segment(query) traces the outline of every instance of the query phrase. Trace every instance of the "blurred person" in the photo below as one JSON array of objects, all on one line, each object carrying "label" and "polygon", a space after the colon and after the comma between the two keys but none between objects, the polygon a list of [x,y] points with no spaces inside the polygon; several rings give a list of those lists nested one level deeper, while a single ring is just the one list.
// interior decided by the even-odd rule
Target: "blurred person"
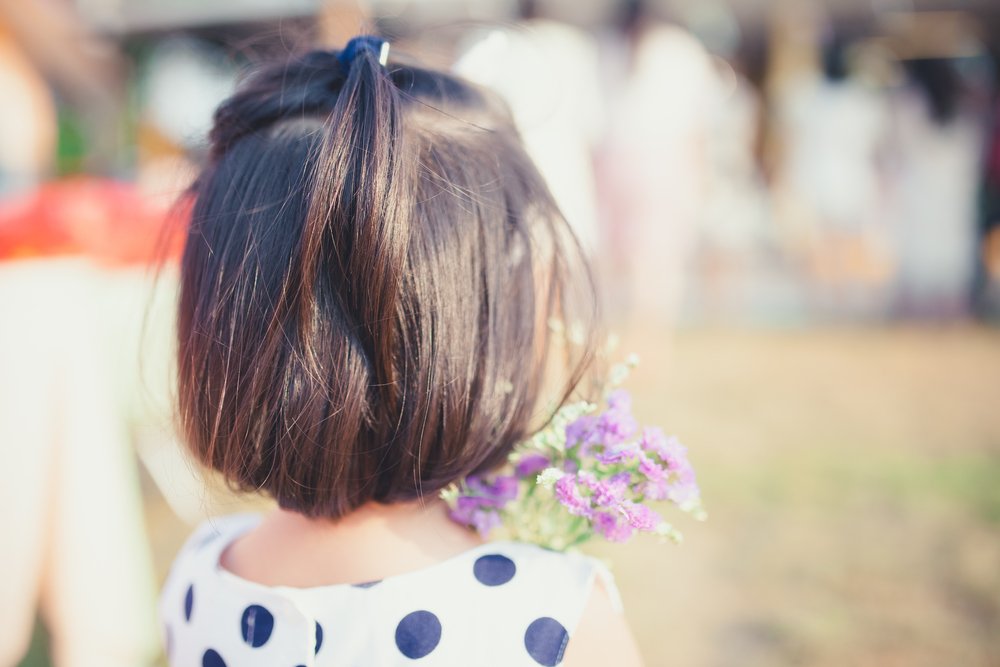
[{"label": "blurred person", "polygon": [[5,456],[0,492],[0,529],[7,535],[0,566],[0,665],[15,665],[26,651],[39,604],[52,640],[56,665],[146,665],[156,653],[150,615],[151,579],[133,467],[122,444],[122,424],[112,406],[103,324],[112,302],[102,301],[106,276],[84,259],[52,259],[51,254],[64,254],[70,246],[58,223],[48,224],[39,219],[39,184],[52,173],[56,142],[56,108],[47,82],[4,21],[0,19],[0,80],[9,95],[0,111],[0,239],[0,447]]},{"label": "blurred person", "polygon": [[777,248],[768,202],[767,190],[756,157],[761,109],[761,98],[753,85],[738,68],[718,59],[714,63],[719,74],[707,120],[709,124],[706,136],[707,171],[704,216],[697,239],[697,276],[690,292],[700,314],[721,316],[773,314],[776,303],[772,278],[781,270],[773,260]]},{"label": "blurred person", "polygon": [[870,316],[884,311],[888,300],[889,262],[887,238],[888,201],[884,164],[889,118],[885,93],[859,77],[849,56],[851,40],[834,31],[822,47],[819,69],[805,68],[791,74],[774,91],[775,129],[780,141],[780,154],[774,176],[774,194],[783,225],[799,237],[813,284],[813,297],[821,313],[844,316]]},{"label": "blurred person", "polygon": [[153,576],[132,443],[133,436],[155,419],[145,415],[138,366],[154,367],[159,357],[139,348],[139,332],[150,290],[142,262],[162,220],[130,186],[85,177],[52,182],[0,202],[0,378],[0,446],[7,460],[0,484],[0,529],[17,538],[6,540],[0,577],[0,664],[16,664],[27,646],[38,606],[49,636],[54,665],[134,666],[151,664],[157,654]]},{"label": "blurred person", "polygon": [[600,154],[599,171],[603,217],[613,259],[611,263],[621,287],[620,302],[635,321],[673,324],[678,321],[699,227],[704,218],[708,177],[707,133],[719,77],[705,49],[692,35],[677,26],[648,23],[639,13],[625,33],[628,69],[614,78],[622,82],[612,90],[608,132]]},{"label": "blurred person", "polygon": [[960,317],[969,314],[969,297],[975,269],[976,225],[979,181],[985,138],[982,113],[970,100],[954,59],[928,57],[905,60],[905,83],[892,95],[895,216],[894,231],[898,256],[896,276],[896,307],[900,315],[937,319]]},{"label": "blurred person", "polygon": [[[49,170],[56,139],[56,111],[52,96],[44,79],[18,45],[4,22],[0,21],[0,80],[5,90],[14,92],[0,110],[0,197],[9,197],[12,191],[19,191],[35,185]],[[35,620],[35,606],[39,576],[31,576],[38,571],[42,552],[42,538],[32,539],[41,529],[41,522],[29,512],[27,543],[31,548],[24,548],[24,541],[15,545],[10,537],[4,539],[5,548],[0,560],[0,627],[5,628],[0,638],[0,665],[15,665],[26,650]],[[7,471],[0,485],[0,527],[10,536],[22,533],[15,521],[21,510],[15,482],[28,476],[39,486],[35,496],[45,493],[44,458],[35,454],[37,444],[25,451],[12,433],[19,417],[7,412],[8,404],[2,400],[0,409],[0,451],[21,452],[25,461],[10,460],[3,468]],[[0,400],[21,383],[9,355],[20,354],[21,346],[12,340],[0,340]],[[30,336],[32,329],[10,326],[21,310],[4,303],[0,308],[0,336],[13,329]],[[36,375],[30,364],[18,363],[30,380]],[[44,506],[41,499],[28,497],[26,504],[30,508]],[[44,404],[44,397],[35,395],[36,408]],[[0,262],[0,281],[5,265]],[[4,299],[6,291],[0,291],[0,299]]]},{"label": "blurred person", "polygon": [[[551,350],[550,317],[594,319],[594,294],[586,259],[519,138],[502,100],[453,76],[388,59],[388,43],[373,37],[357,37],[341,51],[312,51],[257,70],[216,113],[209,160],[193,188],[193,214],[181,265],[177,353],[179,415],[188,447],[200,462],[224,475],[237,488],[270,495],[279,507],[264,516],[222,516],[206,522],[181,550],[163,590],[160,607],[169,662],[184,667],[363,664],[406,665],[425,657],[439,665],[637,665],[640,661],[608,575],[596,560],[517,542],[490,544],[451,518],[439,492],[473,474],[486,473],[502,463],[528,432],[545,393],[547,361],[568,350]],[[565,401],[590,365],[594,343],[590,332],[565,361],[569,375],[555,402]]]},{"label": "blurred person", "polygon": [[581,30],[554,21],[535,18],[531,9],[525,9],[527,20],[512,26],[490,30],[473,36],[455,61],[454,72],[497,91],[509,105],[528,152],[538,167],[575,233],[590,253],[599,247],[596,189],[593,167],[593,148],[603,128],[604,105],[600,88],[599,54],[594,40]]},{"label": "blurred person", "polygon": [[[18,0],[0,0],[0,21],[36,69],[57,92],[61,103],[73,109],[72,121],[81,127],[80,138],[86,145],[86,169],[103,174],[118,166],[116,162],[122,154],[121,111],[123,107],[122,88],[122,62],[115,43],[106,36],[98,35],[78,12],[76,3],[59,1],[41,2],[22,2]],[[67,171],[62,164],[56,166],[62,174]],[[54,151],[46,160],[51,161]]]},{"label": "blurred person", "polygon": [[85,178],[48,182],[57,171],[57,112],[49,83],[54,81],[62,99],[77,105],[70,110],[92,119],[86,143],[107,167],[114,142],[104,142],[118,130],[112,113],[114,64],[65,3],[0,3],[0,79],[9,95],[0,111],[0,283],[0,446],[5,459],[0,486],[0,528],[6,535],[0,566],[0,665],[16,665],[23,656],[39,611],[50,638],[49,654],[57,667],[98,665],[128,667],[151,664],[156,655],[152,570],[124,404],[135,396],[138,356],[120,356],[135,340],[146,297],[107,265],[130,266],[151,231],[137,224],[144,208],[121,187]]},{"label": "blurred person", "polygon": [[24,52],[6,24],[0,18],[0,89],[8,91],[10,97],[0,109],[0,196],[31,187],[50,172],[56,144],[56,110],[53,97],[44,78]]}]

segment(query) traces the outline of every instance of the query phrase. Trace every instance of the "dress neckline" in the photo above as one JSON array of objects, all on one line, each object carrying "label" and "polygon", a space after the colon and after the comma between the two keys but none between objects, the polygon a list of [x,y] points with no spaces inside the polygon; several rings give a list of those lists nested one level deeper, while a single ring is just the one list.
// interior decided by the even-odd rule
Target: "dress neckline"
[{"label": "dress neckline", "polygon": [[261,514],[244,514],[217,519],[235,525],[223,527],[207,555],[212,570],[223,580],[243,588],[254,590],[303,594],[368,588],[379,584],[395,582],[418,576],[423,576],[443,569],[455,563],[465,561],[481,553],[496,550],[507,550],[519,543],[507,540],[485,542],[423,567],[364,582],[348,582],[310,586],[270,585],[248,579],[229,570],[222,565],[221,558],[226,549],[240,537],[259,525],[263,518]]}]

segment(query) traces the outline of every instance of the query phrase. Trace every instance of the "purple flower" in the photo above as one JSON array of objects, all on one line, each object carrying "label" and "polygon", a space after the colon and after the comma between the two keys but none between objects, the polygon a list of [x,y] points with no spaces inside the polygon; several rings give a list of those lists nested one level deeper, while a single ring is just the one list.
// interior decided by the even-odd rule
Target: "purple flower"
[{"label": "purple flower", "polygon": [[472,497],[479,501],[481,505],[501,508],[518,496],[518,477],[510,475],[497,476],[492,482],[474,474],[466,479],[466,485],[471,493],[463,497]]},{"label": "purple flower", "polygon": [[666,484],[659,485],[651,482],[646,482],[638,486],[637,489],[643,496],[646,500],[663,500],[667,499],[668,491]]},{"label": "purple flower", "polygon": [[619,484],[627,486],[631,480],[631,473],[624,471],[616,474],[611,477],[608,481],[613,484]]},{"label": "purple flower", "polygon": [[648,428],[643,431],[640,445],[643,450],[656,454],[670,471],[684,466],[690,467],[687,461],[687,449],[674,437],[666,437],[659,428]]},{"label": "purple flower", "polygon": [[646,480],[639,487],[643,495],[652,500],[662,500],[667,498],[668,492],[668,475],[667,471],[652,459],[643,454],[641,454],[638,469]]},{"label": "purple flower", "polygon": [[651,482],[655,484],[666,483],[667,471],[653,460],[643,454],[640,454],[638,470]]},{"label": "purple flower", "polygon": [[627,410],[616,408],[610,408],[598,417],[597,429],[600,435],[600,443],[606,446],[610,446],[624,442],[636,432],[637,426],[635,419]]},{"label": "purple flower", "polygon": [[500,526],[502,522],[499,512],[481,510],[473,513],[472,520],[472,525],[479,535],[486,536],[494,529]]},{"label": "purple flower", "polygon": [[566,426],[565,430],[566,440],[566,448],[569,449],[579,446],[586,451],[590,446],[599,442],[600,437],[600,433],[597,428],[597,417],[592,415],[583,415]]},{"label": "purple flower", "polygon": [[615,507],[622,503],[627,489],[627,485],[623,483],[610,480],[597,482],[592,491],[592,500],[596,505],[604,507]]},{"label": "purple flower", "polygon": [[593,513],[589,500],[582,495],[577,484],[577,477],[571,474],[567,474],[560,478],[555,484],[554,490],[557,500],[572,514],[579,516],[590,517]]},{"label": "purple flower", "polygon": [[620,483],[615,483],[610,480],[600,480],[591,472],[585,471],[577,474],[577,479],[579,486],[589,491],[591,502],[599,506],[615,506],[623,500],[626,486]]},{"label": "purple flower", "polygon": [[697,483],[694,469],[686,459],[674,459],[668,466],[668,474],[665,493],[661,496],[681,506],[697,502],[700,497],[700,490]]},{"label": "purple flower", "polygon": [[481,535],[485,536],[493,529],[500,525],[501,519],[498,510],[483,504],[486,499],[481,497],[467,496],[459,496],[454,507],[448,515],[457,522],[473,528]]},{"label": "purple flower", "polygon": [[609,541],[618,543],[627,541],[632,535],[634,530],[632,526],[619,515],[617,516],[609,512],[597,512],[593,518],[593,525],[595,530]]},{"label": "purple flower", "polygon": [[662,430],[657,427],[645,427],[642,432],[639,444],[644,451],[658,453],[663,450],[666,444],[666,438]]},{"label": "purple flower", "polygon": [[631,398],[628,392],[623,389],[616,389],[609,394],[607,398],[607,405],[613,410],[619,410],[627,412],[631,411]]},{"label": "purple flower", "polygon": [[698,500],[700,496],[694,469],[687,457],[687,449],[674,437],[666,437],[659,428],[648,428],[643,431],[640,446],[646,453],[654,454],[662,462],[662,466],[647,457],[641,460],[639,469],[646,477],[648,482],[644,487],[644,492],[650,499],[668,499],[680,505],[689,504]]},{"label": "purple flower", "polygon": [[602,463],[607,464],[613,464],[631,460],[638,456],[640,452],[639,447],[634,444],[619,444],[608,448],[603,452],[596,455],[596,459]]},{"label": "purple flower", "polygon": [[593,445],[611,446],[622,443],[635,434],[638,426],[630,411],[631,403],[629,396],[624,390],[617,390],[608,397],[608,409],[598,415],[584,415],[567,425],[565,432],[567,449],[580,446],[582,454],[587,455]]},{"label": "purple flower", "polygon": [[649,532],[662,522],[661,518],[655,511],[644,505],[630,501],[626,501],[620,505],[620,509],[628,524],[636,530]]},{"label": "purple flower", "polygon": [[529,477],[538,473],[551,465],[550,459],[540,454],[531,454],[522,457],[516,466],[515,471],[515,475],[522,478]]},{"label": "purple flower", "polygon": [[[469,476],[458,490],[450,488],[441,494],[451,505],[450,516],[456,521],[474,528],[484,536],[503,523],[509,522],[513,533],[518,534],[517,518],[505,509],[526,485],[536,484],[545,489],[538,510],[552,512],[554,502],[569,537],[565,543],[574,544],[594,535],[600,535],[612,542],[626,542],[637,532],[655,532],[668,536],[672,530],[655,511],[643,503],[649,500],[669,500],[687,511],[699,509],[700,492],[685,448],[675,437],[668,437],[658,428],[640,429],[632,413],[632,400],[626,391],[617,389],[606,396],[606,405],[601,412],[579,416],[558,432],[563,419],[556,420],[528,444],[556,444],[565,435],[564,447],[555,447],[544,454],[535,448],[517,448],[504,475]],[[560,414],[577,414],[593,406],[581,405]]]},{"label": "purple flower", "polygon": [[519,481],[517,477],[508,475],[496,477],[490,480],[474,474],[466,478],[465,487],[455,501],[455,505],[449,513],[451,518],[457,522],[474,528],[482,535],[486,535],[501,523],[500,510],[517,497],[519,488]]},{"label": "purple flower", "polygon": [[667,499],[681,506],[696,502],[700,499],[700,490],[693,478],[688,480],[681,480],[674,484],[670,485],[667,494]]},{"label": "purple flower", "polygon": [[694,467],[685,459],[673,466],[668,466],[668,470],[672,479],[675,483],[694,484],[696,479]]}]

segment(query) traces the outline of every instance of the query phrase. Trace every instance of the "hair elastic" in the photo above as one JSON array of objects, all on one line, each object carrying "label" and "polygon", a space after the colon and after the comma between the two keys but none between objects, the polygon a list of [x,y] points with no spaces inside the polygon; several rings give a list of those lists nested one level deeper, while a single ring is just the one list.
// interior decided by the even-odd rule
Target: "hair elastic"
[{"label": "hair elastic", "polygon": [[352,38],[339,53],[338,58],[345,69],[349,69],[354,60],[360,52],[367,50],[371,52],[377,56],[379,62],[383,67],[387,64],[390,45],[388,41],[375,36],[363,35]]}]

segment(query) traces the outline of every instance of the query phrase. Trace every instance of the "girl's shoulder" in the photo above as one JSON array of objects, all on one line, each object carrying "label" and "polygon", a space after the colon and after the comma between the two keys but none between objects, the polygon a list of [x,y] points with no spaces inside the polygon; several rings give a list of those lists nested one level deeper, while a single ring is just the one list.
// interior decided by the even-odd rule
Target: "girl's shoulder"
[{"label": "girl's shoulder", "polygon": [[598,560],[581,554],[553,552],[531,544],[509,541],[486,543],[431,566],[376,581],[302,588],[263,585],[243,579],[221,567],[219,557],[229,543],[258,524],[259,516],[241,515],[205,521],[180,550],[161,595],[160,609],[168,657],[171,665],[289,665],[365,664],[376,665],[408,664],[411,659],[424,658],[424,664],[451,664],[557,665],[582,616],[598,579],[616,607],[620,605],[612,577]]}]

